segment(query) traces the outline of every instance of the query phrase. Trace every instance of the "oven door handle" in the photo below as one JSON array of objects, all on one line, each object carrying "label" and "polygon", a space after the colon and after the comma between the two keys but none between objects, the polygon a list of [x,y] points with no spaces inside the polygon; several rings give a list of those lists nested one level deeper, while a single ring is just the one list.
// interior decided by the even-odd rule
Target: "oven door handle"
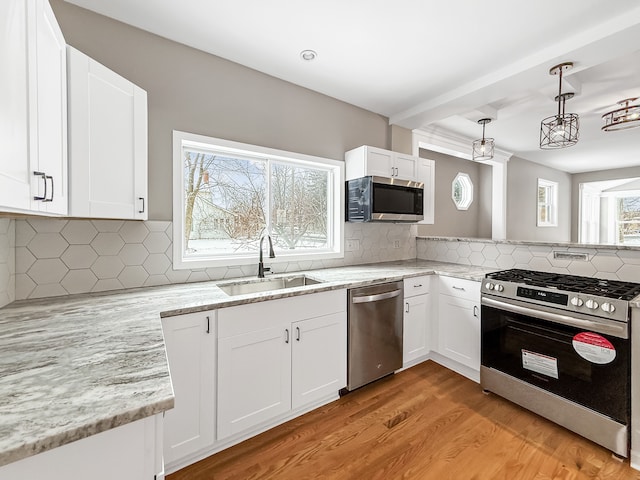
[{"label": "oven door handle", "polygon": [[627,324],[614,324],[588,320],[532,308],[503,302],[482,296],[481,304],[487,306],[517,314],[521,314],[546,320],[578,328],[596,331],[600,333],[609,334],[616,337],[626,339],[628,338],[628,333]]}]

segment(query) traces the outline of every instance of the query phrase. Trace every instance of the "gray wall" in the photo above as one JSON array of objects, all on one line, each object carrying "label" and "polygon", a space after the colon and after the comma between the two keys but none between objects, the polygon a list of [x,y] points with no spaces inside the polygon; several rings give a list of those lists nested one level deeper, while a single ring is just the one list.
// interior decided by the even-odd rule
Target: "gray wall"
[{"label": "gray wall", "polygon": [[[435,160],[435,216],[433,225],[418,225],[418,236],[491,237],[491,198],[490,194],[491,176],[491,167],[445,154],[420,149],[420,157]],[[474,186],[474,199],[468,210],[458,210],[451,198],[452,183],[458,172],[468,173]],[[488,197],[485,189],[488,176],[489,182]]]},{"label": "gray wall", "polygon": [[571,216],[572,220],[571,225],[571,238],[573,242],[577,242],[579,228],[578,224],[579,220],[579,184],[582,183],[629,178],[640,177],[640,166],[632,167],[581,173],[572,175],[572,187]]},{"label": "gray wall", "polygon": [[[507,170],[507,240],[558,242],[570,242],[571,226],[571,175],[567,173],[516,157],[512,157],[508,163]],[[537,178],[558,182],[558,227],[537,227]]]},{"label": "gray wall", "polygon": [[390,131],[387,118],[183,45],[126,25],[59,0],[50,1],[68,43],[145,89],[148,94],[149,132],[149,219],[154,220],[170,220],[172,216],[172,129],[290,151],[342,160],[346,151],[364,144],[384,148],[390,148]]}]

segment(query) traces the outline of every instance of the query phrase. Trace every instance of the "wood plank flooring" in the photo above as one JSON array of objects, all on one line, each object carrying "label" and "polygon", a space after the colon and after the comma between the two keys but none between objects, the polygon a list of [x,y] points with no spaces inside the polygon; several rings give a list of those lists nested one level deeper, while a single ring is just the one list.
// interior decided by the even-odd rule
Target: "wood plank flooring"
[{"label": "wood plank flooring", "polygon": [[168,476],[167,480],[338,479],[343,480],[356,479],[513,480],[588,479],[611,480],[640,480],[640,472],[630,469],[628,460],[623,462],[613,458],[609,451],[495,395],[484,395],[479,385],[431,361],[426,362],[350,393],[339,400],[255,437]]}]

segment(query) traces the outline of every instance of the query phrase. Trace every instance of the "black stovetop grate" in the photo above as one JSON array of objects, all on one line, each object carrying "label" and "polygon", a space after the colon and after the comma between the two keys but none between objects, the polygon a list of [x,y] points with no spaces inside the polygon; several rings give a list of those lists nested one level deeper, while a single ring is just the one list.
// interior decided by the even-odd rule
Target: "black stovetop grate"
[{"label": "black stovetop grate", "polygon": [[554,288],[561,290],[624,300],[628,301],[640,295],[640,284],[636,283],[563,274],[517,269],[511,269],[487,274],[486,278],[502,281],[506,281],[545,288]]}]

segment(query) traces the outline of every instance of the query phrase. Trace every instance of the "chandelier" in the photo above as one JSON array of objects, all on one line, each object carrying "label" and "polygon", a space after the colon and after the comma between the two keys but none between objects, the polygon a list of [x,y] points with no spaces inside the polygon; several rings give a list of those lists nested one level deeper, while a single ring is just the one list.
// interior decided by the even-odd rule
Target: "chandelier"
[{"label": "chandelier", "polygon": [[628,98],[617,103],[621,106],[607,113],[602,116],[606,124],[600,128],[604,131],[614,131],[628,129],[640,126],[640,104],[633,104],[634,101],[639,100],[636,98]]},{"label": "chandelier", "polygon": [[495,142],[493,138],[485,138],[485,125],[491,122],[491,118],[484,118],[477,121],[477,123],[482,125],[482,138],[478,139],[473,142],[473,146],[472,159],[475,161],[484,161],[492,159],[494,155]]},{"label": "chandelier", "polygon": [[577,114],[569,113],[565,113],[565,102],[573,97],[575,93],[562,93],[562,78],[563,72],[572,68],[573,62],[567,62],[551,67],[549,74],[559,76],[559,87],[558,94],[555,98],[558,104],[558,109],[557,114],[546,118],[541,121],[540,134],[540,149],[552,149],[563,148],[575,145],[577,143],[579,135],[579,119]]}]

